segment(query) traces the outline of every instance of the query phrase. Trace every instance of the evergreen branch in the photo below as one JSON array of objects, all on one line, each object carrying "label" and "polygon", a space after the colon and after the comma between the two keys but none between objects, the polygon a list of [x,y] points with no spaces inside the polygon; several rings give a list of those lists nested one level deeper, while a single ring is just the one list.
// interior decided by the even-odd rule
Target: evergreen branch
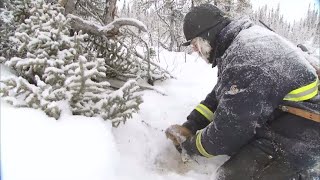
[{"label": "evergreen branch", "polygon": [[137,78],[137,75],[131,74],[124,74],[121,72],[120,72],[108,65],[104,65],[111,70],[111,71],[115,73],[119,76],[122,76],[128,78],[128,79],[133,78]]},{"label": "evergreen branch", "polygon": [[150,68],[151,61],[150,58],[150,50],[147,42],[143,40],[140,36],[136,35],[134,32],[129,29],[127,29],[130,34],[139,39],[141,43],[142,42],[145,46],[147,51],[147,55],[145,60],[148,64],[148,68],[147,71],[148,75],[148,79],[151,80],[152,78],[151,79]]},{"label": "evergreen branch", "polygon": [[[176,79],[176,77],[175,77],[169,72],[161,67],[155,63],[151,61],[150,60],[150,64],[151,64],[159,69],[160,69],[166,73],[170,76],[170,78]],[[144,61],[146,61],[144,57],[140,53],[135,50],[134,53],[136,56]],[[123,45],[124,47],[128,48],[128,46],[124,44],[125,43],[119,41],[119,43]]]},{"label": "evergreen branch", "polygon": [[[123,87],[123,85],[127,82],[116,79],[109,79],[109,81],[111,85],[111,87],[116,88],[114,89],[118,89],[122,87]],[[151,90],[156,92],[164,96],[167,96],[167,94],[158,90],[154,87],[152,86],[148,86],[137,83],[139,84],[136,85],[140,86],[138,87],[142,89],[140,90]]]},{"label": "evergreen branch", "polygon": [[76,97],[77,98],[80,97],[80,94],[83,94],[85,87],[85,83],[86,79],[84,75],[84,70],[85,72],[83,65],[83,63],[80,59],[79,63],[80,73],[80,87],[76,94],[72,96],[74,97],[72,97],[74,101]]},{"label": "evergreen branch", "polygon": [[138,86],[143,90],[147,90],[145,89],[150,90],[151,90],[156,92],[164,96],[169,96],[163,92],[162,92],[151,86],[146,86],[138,84]]}]

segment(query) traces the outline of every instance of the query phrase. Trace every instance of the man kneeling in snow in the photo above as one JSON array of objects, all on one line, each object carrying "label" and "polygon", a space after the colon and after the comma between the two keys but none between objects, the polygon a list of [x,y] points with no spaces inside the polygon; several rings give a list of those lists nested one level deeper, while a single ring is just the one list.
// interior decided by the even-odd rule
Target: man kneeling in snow
[{"label": "man kneeling in snow", "polygon": [[190,156],[197,155],[208,157],[219,155],[228,155],[232,157],[219,168],[219,179],[235,179],[239,180],[254,179],[312,179],[320,176],[320,118],[319,114],[320,104],[316,100],[318,93],[318,78],[313,68],[304,58],[296,47],[275,33],[254,24],[248,19],[232,20],[216,7],[208,3],[194,8],[184,17],[184,33],[187,41],[184,45],[192,45],[194,50],[198,52],[208,63],[218,67],[218,82],[212,91],[191,113],[183,125],[173,125],[166,130],[166,134],[174,143],[178,150],[186,151]]}]

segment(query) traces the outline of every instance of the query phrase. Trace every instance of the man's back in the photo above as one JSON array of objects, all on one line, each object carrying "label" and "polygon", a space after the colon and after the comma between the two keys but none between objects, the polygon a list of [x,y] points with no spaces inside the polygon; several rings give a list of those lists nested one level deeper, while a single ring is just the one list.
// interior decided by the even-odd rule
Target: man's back
[{"label": "man's back", "polygon": [[[277,151],[282,152],[284,156],[292,162],[302,165],[317,164],[320,160],[320,123],[315,122],[301,117],[282,112],[278,109],[273,108],[282,105],[288,105],[319,113],[320,104],[309,99],[305,101],[284,100],[287,94],[296,89],[317,81],[317,77],[314,69],[299,51],[297,48],[278,35],[259,26],[253,26],[239,32],[225,52],[218,63],[220,77],[216,89],[216,93],[222,104],[231,99],[226,99],[224,95],[229,92],[227,87],[234,83],[239,90],[238,91],[250,101],[254,101],[258,104],[252,109],[241,106],[245,103],[233,99],[234,103],[239,103],[239,107],[240,111],[250,111],[253,113],[260,113],[260,118],[265,119],[258,122],[255,132],[255,139],[266,139],[273,143],[274,148]],[[247,91],[247,87],[251,88],[254,82],[257,89]],[[262,81],[268,81],[268,83],[258,83],[254,81],[259,78]],[[255,93],[252,91],[261,91],[261,93]],[[241,73],[233,73],[238,70]],[[235,77],[237,74],[241,74],[241,76]],[[231,109],[229,113],[234,113]],[[260,102],[254,99],[262,100]],[[246,119],[238,119],[243,121]]]},{"label": "man's back", "polygon": [[[248,19],[233,20],[225,15],[219,8],[210,4],[205,4],[193,8],[186,16],[184,20],[184,32],[187,41],[184,45],[192,45],[205,60],[213,66],[218,66],[218,81],[214,89],[206,97],[189,115],[186,122],[182,126],[174,125],[168,128],[167,134],[179,134],[187,139],[175,145],[183,149],[190,155],[200,155],[206,157],[225,154],[232,157],[219,169],[220,174],[219,179],[309,179],[320,175],[319,169],[320,139],[320,124],[305,117],[294,115],[280,110],[279,106],[284,105],[293,107],[319,114],[320,104],[313,99],[318,95],[318,78],[313,68],[304,58],[296,47],[276,34],[261,27],[255,25]],[[185,128],[190,134],[186,137],[179,131]],[[171,140],[177,140],[181,136],[176,136]],[[211,54],[202,53],[209,49]]]}]

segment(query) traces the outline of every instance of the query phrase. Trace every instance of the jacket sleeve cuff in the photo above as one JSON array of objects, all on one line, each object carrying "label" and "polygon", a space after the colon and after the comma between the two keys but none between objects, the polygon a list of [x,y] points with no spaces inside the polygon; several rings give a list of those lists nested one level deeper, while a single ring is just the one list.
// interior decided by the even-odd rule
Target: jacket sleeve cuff
[{"label": "jacket sleeve cuff", "polygon": [[199,112],[199,109],[194,109],[187,118],[187,122],[186,122],[182,125],[187,128],[194,134],[195,134],[197,130],[200,130],[206,127],[211,121],[207,119],[204,115]]},{"label": "jacket sleeve cuff", "polygon": [[195,135],[198,129],[197,128],[198,124],[197,126],[196,122],[188,120],[189,121],[187,121],[181,125],[183,126],[190,130],[193,135]]},{"label": "jacket sleeve cuff", "polygon": [[208,153],[206,149],[203,146],[201,140],[202,142],[202,131],[198,131],[198,133],[194,136],[193,137],[188,139],[184,142],[182,144],[182,148],[186,150],[187,154],[191,156],[196,155],[204,156],[205,157],[210,158],[214,156],[214,155]]}]

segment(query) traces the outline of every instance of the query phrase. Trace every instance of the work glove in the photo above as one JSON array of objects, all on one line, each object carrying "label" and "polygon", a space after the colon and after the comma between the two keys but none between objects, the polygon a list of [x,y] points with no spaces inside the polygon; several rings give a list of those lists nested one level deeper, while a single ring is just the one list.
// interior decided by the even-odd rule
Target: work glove
[{"label": "work glove", "polygon": [[166,129],[165,133],[167,137],[168,138],[172,141],[177,150],[178,150],[181,154],[182,150],[181,144],[185,141],[192,136],[192,132],[187,128],[183,126],[179,125],[173,125]]}]

